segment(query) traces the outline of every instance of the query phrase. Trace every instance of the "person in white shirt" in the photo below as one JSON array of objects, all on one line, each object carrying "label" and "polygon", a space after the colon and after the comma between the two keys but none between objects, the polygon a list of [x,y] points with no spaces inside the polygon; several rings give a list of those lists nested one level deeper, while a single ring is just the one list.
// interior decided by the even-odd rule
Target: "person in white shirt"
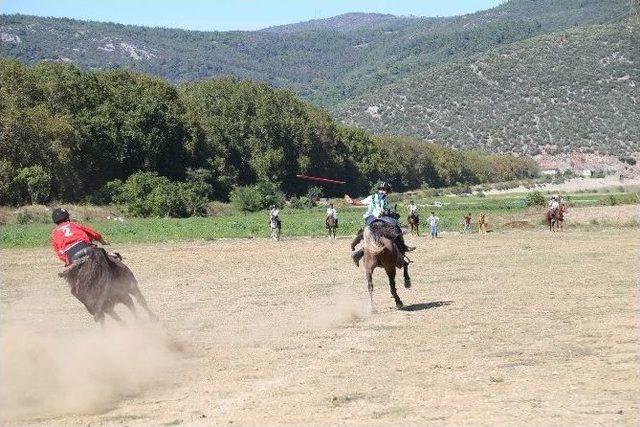
[{"label": "person in white shirt", "polygon": [[560,203],[559,202],[559,196],[553,196],[550,200],[548,205],[550,210],[553,215],[558,208]]},{"label": "person in white shirt", "polygon": [[337,211],[334,206],[331,202],[326,212],[326,219],[325,223],[326,223],[328,228],[328,219],[332,217],[335,219],[335,225],[337,228],[338,224],[338,218]]},{"label": "person in white shirt", "polygon": [[414,202],[412,200],[408,206],[408,210],[409,216],[415,215],[416,217],[417,215],[418,207]]},{"label": "person in white shirt", "polygon": [[427,220],[428,223],[430,228],[430,232],[431,238],[435,238],[438,237],[438,227],[439,219],[435,214],[434,212],[431,212],[431,215]]}]

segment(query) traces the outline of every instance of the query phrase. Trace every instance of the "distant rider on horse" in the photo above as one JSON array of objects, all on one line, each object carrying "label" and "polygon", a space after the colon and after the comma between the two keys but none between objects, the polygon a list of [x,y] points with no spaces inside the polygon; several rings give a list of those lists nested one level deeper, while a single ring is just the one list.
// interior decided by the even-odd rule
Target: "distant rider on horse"
[{"label": "distant rider on horse", "polygon": [[328,228],[329,226],[329,219],[332,218],[335,220],[335,227],[338,227],[338,218],[337,211],[334,206],[331,202],[326,212],[326,218],[325,223]]},{"label": "distant rider on horse", "polygon": [[277,225],[279,229],[281,226],[281,221],[279,217],[279,210],[276,205],[271,205],[270,208],[270,222],[274,220]]},{"label": "distant rider on horse", "polygon": [[408,206],[408,213],[409,217],[416,216],[414,217],[418,217],[418,206],[414,203],[413,199]]},{"label": "distant rider on horse", "polygon": [[[390,215],[389,206],[387,195],[391,192],[391,185],[386,182],[382,182],[378,188],[378,192],[373,194],[362,200],[354,200],[345,194],[345,202],[354,205],[364,205],[369,207],[364,215],[364,220],[366,227],[377,221],[382,221],[395,226],[398,232],[396,239],[396,243],[400,252],[403,254],[415,249],[415,247],[408,247],[405,242],[403,236],[398,220]],[[352,253],[352,259],[357,266],[360,260],[364,255],[364,249],[360,249]]]},{"label": "distant rider on horse", "polygon": [[559,195],[557,196],[553,196],[550,200],[548,204],[551,215],[553,216],[560,205],[560,197]]},{"label": "distant rider on horse", "polygon": [[104,245],[109,245],[103,238],[100,233],[87,226],[71,221],[68,211],[62,208],[56,208],[52,213],[52,219],[56,226],[52,232],[51,237],[51,244],[54,251],[59,258],[65,263],[65,267],[69,266],[80,259],[86,251],[82,250],[93,246],[94,240]]}]

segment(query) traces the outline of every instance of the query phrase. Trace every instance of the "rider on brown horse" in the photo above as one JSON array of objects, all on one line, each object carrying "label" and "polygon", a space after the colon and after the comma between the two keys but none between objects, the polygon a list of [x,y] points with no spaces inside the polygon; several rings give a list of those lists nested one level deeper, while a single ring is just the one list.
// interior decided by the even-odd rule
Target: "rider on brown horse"
[{"label": "rider on brown horse", "polygon": [[[387,195],[391,192],[391,185],[383,181],[379,187],[377,192],[362,200],[354,200],[345,194],[345,201],[350,204],[355,205],[363,205],[369,207],[363,217],[367,227],[377,220],[391,225],[397,229],[397,236],[395,240],[399,250],[402,254],[414,250],[416,247],[408,247],[405,242],[397,219],[389,215],[390,212]],[[360,249],[352,253],[352,259],[357,266],[360,260],[364,255],[364,250]]]}]

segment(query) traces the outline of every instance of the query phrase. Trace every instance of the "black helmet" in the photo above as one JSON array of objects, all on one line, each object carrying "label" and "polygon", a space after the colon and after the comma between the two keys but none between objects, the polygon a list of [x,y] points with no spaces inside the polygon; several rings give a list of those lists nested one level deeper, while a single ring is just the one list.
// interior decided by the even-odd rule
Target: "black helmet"
[{"label": "black helmet", "polygon": [[68,221],[70,217],[68,211],[62,208],[57,208],[53,210],[52,215],[52,221],[56,224],[58,224],[65,221]]},{"label": "black helmet", "polygon": [[379,189],[381,189],[387,191],[391,191],[392,187],[391,186],[388,182],[384,181],[382,181],[379,185]]}]

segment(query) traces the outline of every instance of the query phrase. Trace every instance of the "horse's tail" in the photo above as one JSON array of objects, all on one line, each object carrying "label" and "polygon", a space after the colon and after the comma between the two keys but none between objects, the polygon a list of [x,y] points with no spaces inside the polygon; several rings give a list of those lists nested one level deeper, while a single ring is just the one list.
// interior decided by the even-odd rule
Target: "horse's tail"
[{"label": "horse's tail", "polygon": [[365,249],[372,253],[376,255],[380,253],[384,250],[385,246],[377,240],[374,234],[368,226],[365,227],[363,235],[364,239],[364,245]]}]

